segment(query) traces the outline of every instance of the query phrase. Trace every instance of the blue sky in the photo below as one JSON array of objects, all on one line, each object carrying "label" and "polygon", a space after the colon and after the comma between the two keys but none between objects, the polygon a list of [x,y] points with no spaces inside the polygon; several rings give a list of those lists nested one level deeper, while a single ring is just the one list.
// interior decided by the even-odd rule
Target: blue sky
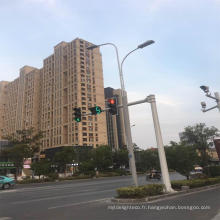
[{"label": "blue sky", "polygon": [[[112,42],[118,46],[120,58],[146,40],[153,39],[157,43],[136,52],[129,56],[124,65],[124,76],[129,102],[145,98],[148,94],[155,94],[164,142],[167,145],[171,140],[176,141],[180,140],[178,134],[188,125],[203,122],[210,126],[215,126],[220,129],[220,114],[216,109],[204,114],[200,110],[200,102],[205,100],[211,108],[215,103],[211,100],[207,99],[199,88],[200,85],[205,84],[210,86],[211,91],[220,91],[220,80],[219,76],[220,62],[220,0],[134,0],[115,0],[107,1],[95,0],[91,1],[87,0],[76,1],[72,0],[0,0],[0,80],[13,80],[18,76],[20,67],[27,65],[41,68],[43,59],[53,53],[53,46],[62,41],[70,41],[78,37],[82,38],[96,44]],[[136,124],[132,129],[133,141],[143,148],[156,146],[150,107],[148,103],[136,106],[130,107],[130,114],[131,124]],[[103,60],[103,66],[105,86],[110,86],[116,88],[120,87],[115,53],[113,48],[106,46],[101,49]]]}]

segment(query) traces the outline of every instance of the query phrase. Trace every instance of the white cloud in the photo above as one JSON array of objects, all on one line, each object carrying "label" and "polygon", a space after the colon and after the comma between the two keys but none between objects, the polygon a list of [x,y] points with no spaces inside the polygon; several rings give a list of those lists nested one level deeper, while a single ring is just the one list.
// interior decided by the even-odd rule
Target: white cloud
[{"label": "white cloud", "polygon": [[58,19],[71,19],[69,18],[75,17],[75,12],[73,17],[73,15],[73,14],[67,6],[67,4],[64,4],[62,1],[58,0],[23,0],[23,3],[25,7],[32,7],[36,10],[39,10],[39,14],[41,9],[41,11],[46,11],[48,14],[53,16]]},{"label": "white cloud", "polygon": [[26,3],[33,3],[42,4],[48,7],[54,7],[56,5],[57,1],[58,0],[25,0]]},{"label": "white cloud", "polygon": [[154,2],[153,0],[149,6],[148,10],[151,12],[155,12],[161,9],[161,8],[170,4],[173,4],[174,0],[154,0]]}]

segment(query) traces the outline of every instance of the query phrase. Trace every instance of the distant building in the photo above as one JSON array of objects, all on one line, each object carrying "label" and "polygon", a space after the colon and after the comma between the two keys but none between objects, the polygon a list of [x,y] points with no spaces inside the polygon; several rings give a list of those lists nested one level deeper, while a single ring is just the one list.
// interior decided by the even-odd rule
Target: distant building
[{"label": "distant building", "polygon": [[0,140],[0,153],[1,151],[1,150],[5,149],[7,147],[9,143],[7,140]]},{"label": "distant building", "polygon": [[43,60],[43,67],[39,69],[29,66],[25,66],[20,69],[20,76],[12,82],[0,82],[0,140],[5,136],[13,133],[17,130],[27,129],[31,127],[44,132],[42,151],[51,148],[66,146],[90,146],[94,147],[107,144],[106,117],[104,113],[97,116],[83,116],[80,123],[74,122],[73,109],[80,106],[82,113],[89,113],[89,108],[96,105],[105,108],[102,62],[101,54],[98,48],[91,50],[87,50],[87,47],[94,44],[81,39],[77,38],[70,42],[61,42],[54,47],[54,53]]},{"label": "distant building", "polygon": [[[108,145],[111,146],[112,149],[116,149],[125,148],[126,146],[126,140],[125,129],[123,119],[123,109],[121,108],[119,109],[118,110],[118,114],[116,115],[112,115],[107,111],[106,113],[107,127]],[[117,105],[121,105],[122,104],[121,91],[120,89],[114,89],[110,87],[108,87],[104,89],[105,93],[105,97],[106,101],[110,98],[116,98]]]}]

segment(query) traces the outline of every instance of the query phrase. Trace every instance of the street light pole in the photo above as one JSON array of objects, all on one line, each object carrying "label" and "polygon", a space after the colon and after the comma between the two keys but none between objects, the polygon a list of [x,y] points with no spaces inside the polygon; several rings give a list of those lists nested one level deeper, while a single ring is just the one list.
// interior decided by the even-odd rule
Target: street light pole
[{"label": "street light pole", "polygon": [[154,43],[154,41],[153,40],[149,40],[140,45],[136,48],[128,53],[123,59],[121,65],[120,64],[119,56],[118,54],[118,50],[115,44],[111,43],[107,43],[98,45],[94,45],[90,47],[89,47],[86,49],[92,50],[92,49],[106,45],[110,45],[114,47],[116,52],[118,66],[119,72],[120,81],[121,87],[121,92],[123,111],[123,118],[125,130],[126,138],[128,153],[130,169],[135,186],[138,186],[138,182],[137,177],[135,159],[134,154],[132,141],[131,130],[129,119],[129,115],[127,103],[127,97],[125,89],[123,74],[122,67],[125,60],[129,55],[138,49],[141,49],[145,47]]}]

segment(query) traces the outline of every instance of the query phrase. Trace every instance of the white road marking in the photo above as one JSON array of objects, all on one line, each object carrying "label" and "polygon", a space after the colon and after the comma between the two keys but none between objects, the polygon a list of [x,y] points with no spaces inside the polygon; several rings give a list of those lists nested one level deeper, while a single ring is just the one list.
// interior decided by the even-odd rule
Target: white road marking
[{"label": "white road marking", "polygon": [[76,203],[72,203],[64,205],[57,206],[51,207],[48,208],[48,210],[60,208],[62,208],[74,206],[85,204],[87,204],[97,202],[105,201],[110,199],[112,198],[105,198],[103,199],[93,200],[82,202]]},{"label": "white road marking", "polygon": [[11,220],[13,218],[9,217],[0,217],[0,220]]},{"label": "white road marking", "polygon": [[198,191],[191,192],[187,192],[182,194],[175,193],[172,195],[168,197],[163,197],[153,200],[148,201],[145,203],[153,203],[162,201],[166,200],[170,200],[172,199],[184,197],[190,195],[199,193],[212,190],[216,188],[205,188],[207,189],[202,189]]},{"label": "white road marking", "polygon": [[[7,193],[17,192],[19,190],[15,189],[17,190],[14,189],[12,190],[4,190],[0,191],[0,194]],[[0,218],[0,220],[1,220],[1,219]]]},{"label": "white road marking", "polygon": [[218,213],[212,220],[220,220],[220,209]]},{"label": "white road marking", "polygon": [[112,189],[110,190],[97,191],[82,193],[74,194],[70,195],[56,196],[52,197],[48,197],[36,199],[22,201],[14,202],[10,203],[14,205],[19,204],[23,204],[32,202],[36,202],[49,200],[60,199],[65,198],[63,199],[73,197],[79,195],[89,195],[96,194],[100,193],[107,192],[115,191],[115,189]]}]

